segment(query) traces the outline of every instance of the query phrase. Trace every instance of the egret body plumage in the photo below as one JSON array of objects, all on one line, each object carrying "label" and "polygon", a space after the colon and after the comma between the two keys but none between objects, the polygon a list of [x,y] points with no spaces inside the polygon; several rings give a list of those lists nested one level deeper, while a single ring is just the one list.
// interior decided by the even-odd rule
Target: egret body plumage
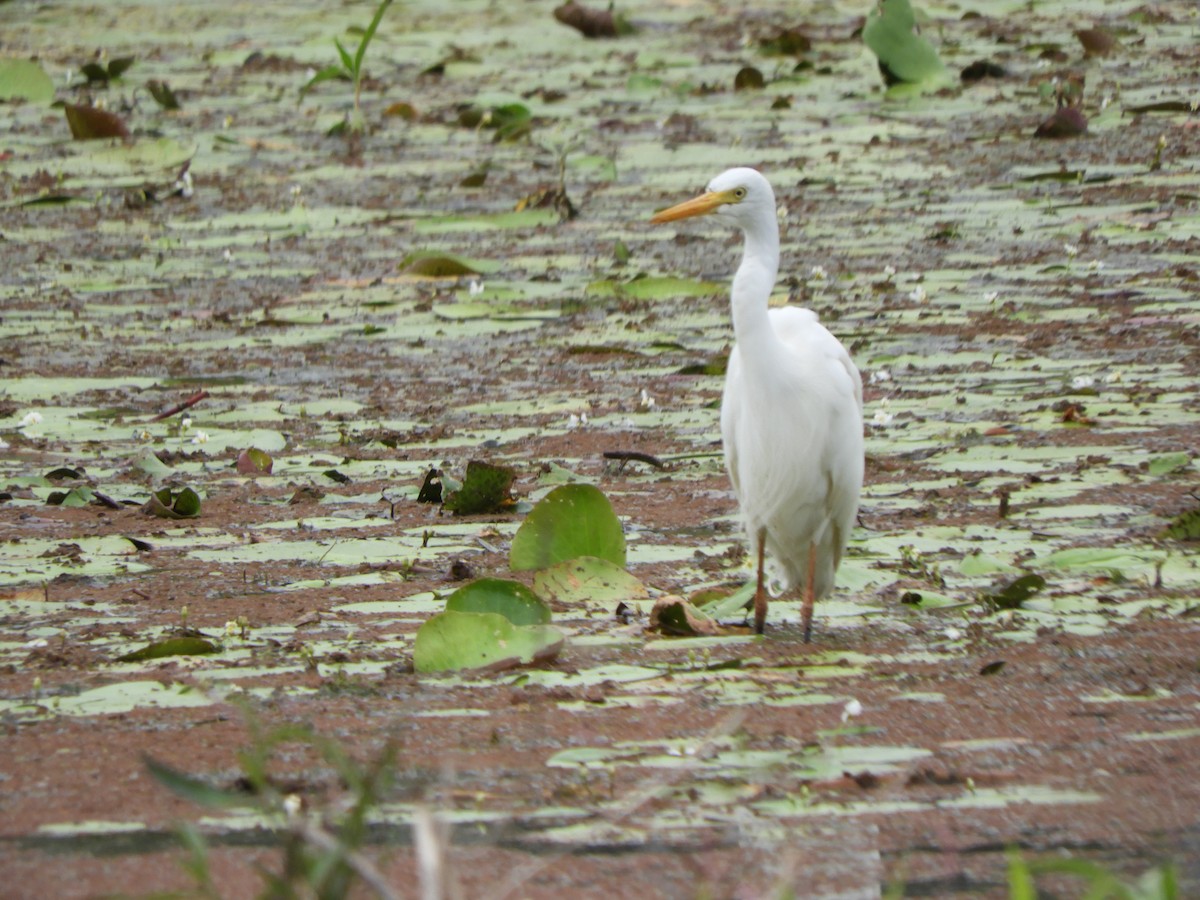
[{"label": "egret body plumage", "polygon": [[857,513],[864,469],[861,377],[844,346],[821,324],[813,311],[796,307],[768,308],[781,257],[775,195],[767,179],[752,168],[732,168],[713,179],[703,194],[653,215],[656,224],[709,213],[741,229],[744,235],[743,258],[731,285],[731,310],[736,343],[729,357],[721,410],[721,424],[726,465],[741,510],[752,554],[757,558],[757,586],[754,603],[756,632],[763,633],[767,607],[765,568],[771,568],[770,579],[785,590],[802,590],[804,640],[810,639],[813,602],[830,592]]}]

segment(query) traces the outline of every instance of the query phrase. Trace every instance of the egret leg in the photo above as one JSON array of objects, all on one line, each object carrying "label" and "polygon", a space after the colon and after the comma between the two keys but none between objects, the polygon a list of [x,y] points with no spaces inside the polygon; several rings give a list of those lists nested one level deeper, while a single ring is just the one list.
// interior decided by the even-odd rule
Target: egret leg
[{"label": "egret leg", "polygon": [[768,603],[767,595],[764,583],[764,562],[766,530],[761,528],[758,535],[757,574],[757,586],[754,598],[755,630],[757,634],[763,634]]},{"label": "egret leg", "polygon": [[803,639],[805,643],[810,642],[815,598],[815,567],[817,550],[815,542],[811,542],[810,547],[807,576],[803,592],[801,612],[803,629]]}]

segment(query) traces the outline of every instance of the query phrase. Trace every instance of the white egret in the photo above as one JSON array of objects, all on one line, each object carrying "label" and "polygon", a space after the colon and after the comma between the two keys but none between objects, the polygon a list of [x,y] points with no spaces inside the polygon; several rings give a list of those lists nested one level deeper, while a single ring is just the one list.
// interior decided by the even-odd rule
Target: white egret
[{"label": "white egret", "polygon": [[764,555],[770,559],[770,580],[784,590],[801,590],[804,640],[810,640],[813,603],[830,591],[856,517],[864,471],[861,377],[844,346],[821,324],[813,311],[796,307],[768,308],[778,269],[780,252],[775,195],[767,179],[751,168],[733,168],[712,179],[705,193],[653,215],[651,222],[662,223],[711,213],[744,232],[743,259],[732,281],[731,306],[736,345],[730,353],[721,409],[725,461],[742,514],[752,554],[757,555],[757,586],[754,602],[756,632],[763,633],[768,601],[764,575]]}]

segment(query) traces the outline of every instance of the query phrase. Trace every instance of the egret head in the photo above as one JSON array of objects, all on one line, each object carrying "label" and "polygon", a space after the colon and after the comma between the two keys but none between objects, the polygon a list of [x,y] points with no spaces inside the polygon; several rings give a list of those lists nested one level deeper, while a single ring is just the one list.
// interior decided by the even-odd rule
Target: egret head
[{"label": "egret head", "polygon": [[740,167],[727,170],[714,178],[709,184],[705,192],[697,197],[656,213],[650,220],[655,223],[662,223],[695,216],[713,214],[745,229],[764,221],[776,221],[776,203],[773,191],[767,179],[754,169]]}]

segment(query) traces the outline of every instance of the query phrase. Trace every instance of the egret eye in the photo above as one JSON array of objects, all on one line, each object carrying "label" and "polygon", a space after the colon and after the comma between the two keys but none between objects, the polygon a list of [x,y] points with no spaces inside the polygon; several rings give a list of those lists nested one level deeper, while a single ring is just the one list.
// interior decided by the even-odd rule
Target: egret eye
[{"label": "egret eye", "polygon": [[733,196],[739,201],[743,200],[747,194],[747,189],[744,187],[736,187],[733,192]]}]

